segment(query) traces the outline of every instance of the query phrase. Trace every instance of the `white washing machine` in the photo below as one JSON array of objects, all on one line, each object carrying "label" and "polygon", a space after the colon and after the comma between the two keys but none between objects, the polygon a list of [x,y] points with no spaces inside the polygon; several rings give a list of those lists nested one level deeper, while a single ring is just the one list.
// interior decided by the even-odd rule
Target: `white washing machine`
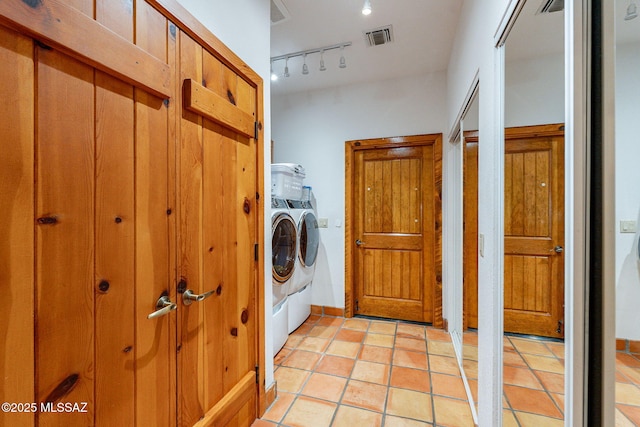
[{"label": "white washing machine", "polygon": [[292,332],[304,322],[310,314],[311,310],[312,282],[314,274],[320,239],[317,219],[314,207],[309,200],[287,200],[291,215],[297,225],[297,263],[293,276],[288,298],[289,304],[288,331]]},{"label": "white washing machine", "polygon": [[289,306],[288,296],[297,261],[297,226],[290,214],[287,202],[283,199],[272,197],[272,275],[273,311],[274,355],[282,348],[286,341],[289,333],[288,328]]}]

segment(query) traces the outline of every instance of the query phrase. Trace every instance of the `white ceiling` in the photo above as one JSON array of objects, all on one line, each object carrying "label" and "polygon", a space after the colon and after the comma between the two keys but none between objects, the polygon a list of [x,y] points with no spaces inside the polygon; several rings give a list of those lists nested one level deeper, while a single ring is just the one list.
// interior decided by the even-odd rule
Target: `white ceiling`
[{"label": "white ceiling", "polygon": [[[283,78],[284,60],[273,64],[274,72],[280,76],[279,81],[270,83],[273,95],[351,84],[359,82],[382,80],[446,70],[457,26],[462,0],[371,0],[373,13],[367,17],[360,13],[365,0],[282,0],[292,18],[271,27],[271,57],[351,41],[353,46],[345,47],[344,54],[348,66],[344,69],[338,69],[340,50],[327,51],[324,55],[327,71],[319,72],[320,54],[312,54],[307,57],[308,75],[301,75],[303,61],[300,57],[289,60],[290,77]],[[389,25],[393,26],[395,42],[373,47],[366,47],[363,31]]]},{"label": "white ceiling", "polygon": [[[282,94],[371,81],[384,80],[446,70],[454,38],[458,28],[458,19],[463,0],[371,0],[373,13],[367,17],[360,13],[365,0],[281,0],[292,17],[281,23],[271,26],[271,57],[351,41],[353,45],[344,49],[347,68],[338,69],[340,50],[327,51],[324,55],[327,71],[318,71],[320,58],[319,53],[307,56],[309,75],[302,75],[302,57],[289,60],[290,78],[283,77],[284,61],[278,61],[273,64],[274,72],[280,76],[279,80],[271,83],[272,94],[276,96]],[[508,60],[513,60],[562,52],[564,48],[563,36],[564,12],[535,15],[543,0],[528,0],[523,9],[507,41]],[[623,19],[630,0],[616,0],[616,30],[618,43],[640,42],[640,17],[629,21]],[[380,46],[366,47],[363,31],[389,25],[393,26],[395,42]]]}]

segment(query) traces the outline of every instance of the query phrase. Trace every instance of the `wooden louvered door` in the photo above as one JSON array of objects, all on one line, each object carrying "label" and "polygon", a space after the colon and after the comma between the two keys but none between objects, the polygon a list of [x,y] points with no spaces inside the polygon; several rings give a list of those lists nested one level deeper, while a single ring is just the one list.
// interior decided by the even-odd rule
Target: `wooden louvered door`
[{"label": "wooden louvered door", "polygon": [[417,321],[438,323],[440,301],[437,297],[441,283],[440,240],[440,137],[435,135],[396,138],[391,142],[387,140],[374,140],[351,142],[353,149],[352,206],[353,218],[352,241],[347,243],[353,252],[354,298],[353,313],[374,316]]}]

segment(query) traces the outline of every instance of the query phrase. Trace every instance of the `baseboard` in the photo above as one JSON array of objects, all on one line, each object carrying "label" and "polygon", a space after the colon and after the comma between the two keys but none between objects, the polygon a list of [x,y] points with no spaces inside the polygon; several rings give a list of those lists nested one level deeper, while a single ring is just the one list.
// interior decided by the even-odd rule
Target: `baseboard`
[{"label": "baseboard", "polygon": [[276,381],[267,389],[263,395],[263,399],[261,399],[259,411],[259,417],[262,417],[266,411],[273,403],[277,397],[277,383]]},{"label": "baseboard", "polygon": [[311,314],[318,315],[323,315],[340,317],[344,317],[344,308],[341,308],[325,306],[311,305]]},{"label": "baseboard", "polygon": [[640,341],[631,340],[623,339],[616,339],[616,351],[625,351],[636,354],[640,354]]}]

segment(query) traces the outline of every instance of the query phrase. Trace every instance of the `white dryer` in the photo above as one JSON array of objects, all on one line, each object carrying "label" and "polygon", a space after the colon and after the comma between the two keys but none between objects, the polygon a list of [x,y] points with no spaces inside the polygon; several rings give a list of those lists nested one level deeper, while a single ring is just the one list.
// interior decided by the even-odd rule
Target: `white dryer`
[{"label": "white dryer", "polygon": [[274,355],[282,348],[288,337],[288,318],[289,306],[288,295],[297,261],[297,226],[290,214],[286,200],[272,197],[272,277],[273,311]]},{"label": "white dryer", "polygon": [[291,215],[297,225],[297,264],[293,276],[289,294],[289,306],[288,329],[290,334],[300,326],[311,313],[311,297],[312,291],[311,286],[314,274],[320,239],[317,219],[314,207],[309,200],[287,200]]}]

